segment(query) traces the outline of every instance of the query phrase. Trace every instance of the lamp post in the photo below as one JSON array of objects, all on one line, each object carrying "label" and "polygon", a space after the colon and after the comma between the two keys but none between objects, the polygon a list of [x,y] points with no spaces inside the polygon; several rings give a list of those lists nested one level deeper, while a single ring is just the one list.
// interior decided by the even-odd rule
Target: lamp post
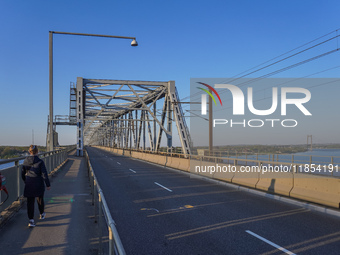
[{"label": "lamp post", "polygon": [[61,32],[53,31],[49,31],[49,144],[49,148],[46,148],[50,151],[54,151],[54,147],[53,114],[53,34],[75,35],[84,36],[104,37],[109,38],[128,39],[132,40],[131,45],[132,46],[138,46],[138,44],[135,37],[129,37],[121,36],[109,35],[91,34],[81,33]]}]

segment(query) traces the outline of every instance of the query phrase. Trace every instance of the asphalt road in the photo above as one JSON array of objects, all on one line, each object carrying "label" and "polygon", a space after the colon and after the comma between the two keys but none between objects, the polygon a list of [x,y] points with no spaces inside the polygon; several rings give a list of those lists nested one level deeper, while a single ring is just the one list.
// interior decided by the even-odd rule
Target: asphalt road
[{"label": "asphalt road", "polygon": [[340,254],[340,219],[320,213],[310,211],[303,208],[242,191],[218,185],[158,166],[130,158],[114,154],[95,148],[87,148],[96,175],[103,191],[127,254],[187,254],[252,254]]}]

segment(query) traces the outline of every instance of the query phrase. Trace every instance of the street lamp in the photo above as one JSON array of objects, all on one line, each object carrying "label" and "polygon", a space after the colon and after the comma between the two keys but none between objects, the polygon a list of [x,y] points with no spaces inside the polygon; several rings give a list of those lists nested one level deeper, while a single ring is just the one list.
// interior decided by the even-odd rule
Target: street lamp
[{"label": "street lamp", "polygon": [[53,123],[53,34],[75,35],[84,36],[105,37],[109,38],[130,39],[132,40],[131,45],[132,46],[138,46],[138,44],[135,37],[116,36],[112,35],[89,34],[81,33],[61,32],[53,31],[49,31],[49,142],[48,147],[50,148],[46,148],[50,151],[54,151],[54,144]]}]

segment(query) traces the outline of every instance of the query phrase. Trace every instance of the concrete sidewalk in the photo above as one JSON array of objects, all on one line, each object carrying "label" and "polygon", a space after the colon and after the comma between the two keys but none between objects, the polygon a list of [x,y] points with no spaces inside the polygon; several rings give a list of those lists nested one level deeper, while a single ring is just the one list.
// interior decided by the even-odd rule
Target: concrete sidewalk
[{"label": "concrete sidewalk", "polygon": [[59,254],[98,254],[98,237],[97,239],[98,228],[96,223],[94,223],[94,209],[91,203],[90,187],[87,175],[86,163],[85,158],[75,157],[74,155],[70,155],[67,162],[55,176],[50,178],[51,182],[51,191],[45,191],[45,206],[46,218],[43,220],[39,220],[39,212],[36,204],[35,209],[35,216],[36,228],[28,228],[28,220],[26,202],[15,216],[0,229],[0,254],[4,255],[23,254],[46,254],[50,255]]}]

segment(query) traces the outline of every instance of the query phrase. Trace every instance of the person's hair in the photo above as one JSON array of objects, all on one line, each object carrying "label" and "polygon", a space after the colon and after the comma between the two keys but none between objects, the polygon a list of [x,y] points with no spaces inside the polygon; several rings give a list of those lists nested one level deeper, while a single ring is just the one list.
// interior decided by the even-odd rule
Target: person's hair
[{"label": "person's hair", "polygon": [[38,153],[38,147],[35,145],[30,145],[29,149],[29,153],[30,153],[34,155]]}]

